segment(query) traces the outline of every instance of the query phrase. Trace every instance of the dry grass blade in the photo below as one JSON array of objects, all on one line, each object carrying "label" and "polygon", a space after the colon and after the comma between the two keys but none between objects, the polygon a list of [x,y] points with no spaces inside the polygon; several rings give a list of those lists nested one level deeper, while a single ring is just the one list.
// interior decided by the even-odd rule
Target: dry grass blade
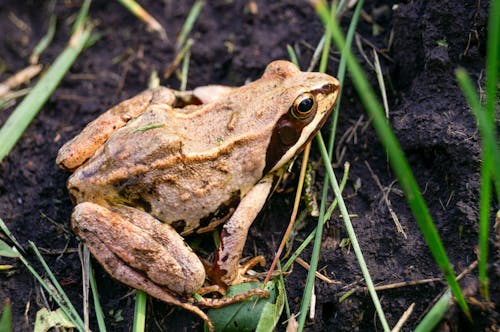
[{"label": "dry grass blade", "polygon": [[399,332],[410,316],[412,314],[415,307],[415,303],[412,303],[409,307],[403,314],[400,318],[397,323],[394,327],[391,332]]},{"label": "dry grass blade", "polygon": [[158,33],[162,40],[169,40],[165,30],[160,23],[141,6],[136,2],[132,0],[118,0],[121,4],[142,21],[147,24],[148,28],[153,31]]},{"label": "dry grass blade", "polygon": [[42,65],[37,64],[35,65],[31,65],[19,71],[0,84],[0,98],[5,96],[14,89],[21,85],[26,83],[30,81],[31,79],[35,77],[40,73],[42,69]]}]

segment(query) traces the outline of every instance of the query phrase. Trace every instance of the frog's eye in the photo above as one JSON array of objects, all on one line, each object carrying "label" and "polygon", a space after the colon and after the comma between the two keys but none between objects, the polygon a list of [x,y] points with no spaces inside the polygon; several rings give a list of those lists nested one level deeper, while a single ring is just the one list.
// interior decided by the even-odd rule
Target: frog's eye
[{"label": "frog's eye", "polygon": [[308,118],[315,113],[317,106],[314,96],[310,93],[306,92],[298,96],[295,100],[289,111],[292,117],[298,120],[304,120]]}]

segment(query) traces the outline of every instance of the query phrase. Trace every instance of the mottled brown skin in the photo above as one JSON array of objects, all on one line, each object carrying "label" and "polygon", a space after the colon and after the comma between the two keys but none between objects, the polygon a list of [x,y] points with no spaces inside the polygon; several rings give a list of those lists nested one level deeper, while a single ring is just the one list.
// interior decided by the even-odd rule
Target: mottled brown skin
[{"label": "mottled brown skin", "polygon": [[178,92],[162,87],[147,91],[114,107],[92,122],[77,136],[60,149],[56,162],[63,168],[74,171],[68,181],[69,192],[76,205],[72,217],[73,230],[86,243],[92,253],[114,278],[165,301],[195,311],[185,301],[205,283],[206,272],[199,258],[184,242],[181,235],[205,232],[224,222],[219,250],[210,277],[213,282],[225,286],[245,281],[239,262],[249,227],[262,207],[270,191],[274,174],[298,152],[326,120],[337,98],[340,85],[334,78],[325,74],[300,72],[292,63],[276,60],[268,66],[262,78],[239,88],[216,86],[201,87],[190,92]]}]

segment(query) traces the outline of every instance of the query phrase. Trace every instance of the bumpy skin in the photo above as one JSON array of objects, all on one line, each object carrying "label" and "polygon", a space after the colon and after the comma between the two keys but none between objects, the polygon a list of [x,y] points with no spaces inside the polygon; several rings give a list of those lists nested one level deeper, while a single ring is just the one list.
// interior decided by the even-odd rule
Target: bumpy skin
[{"label": "bumpy skin", "polygon": [[[133,287],[140,288],[161,299],[175,298],[172,293],[188,296],[200,288],[205,280],[205,271],[199,259],[183,241],[181,235],[205,232],[224,222],[221,243],[213,269],[215,281],[226,286],[244,280],[237,269],[249,227],[264,203],[270,191],[273,174],[302,148],[327,118],[336,100],[339,89],[338,81],[325,74],[300,72],[293,64],[283,61],[275,61],[269,65],[261,79],[239,88],[209,86],[182,93],[162,87],[145,92],[114,107],[89,124],[81,133],[62,147],[56,162],[63,168],[75,171],[68,181],[70,194],[76,205],[72,218],[73,229],[87,244],[91,252],[115,278]],[[304,92],[314,100],[314,109],[307,118],[299,119],[289,112],[303,99]],[[192,310],[176,300],[165,300]]]}]

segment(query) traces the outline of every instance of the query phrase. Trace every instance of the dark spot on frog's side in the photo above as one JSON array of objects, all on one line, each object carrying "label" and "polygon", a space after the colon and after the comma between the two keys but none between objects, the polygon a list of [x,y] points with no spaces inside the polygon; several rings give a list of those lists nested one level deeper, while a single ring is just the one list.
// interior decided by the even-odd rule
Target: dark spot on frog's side
[{"label": "dark spot on frog's side", "polygon": [[140,208],[145,211],[145,212],[150,213],[152,209],[150,202],[139,196],[130,200],[131,206]]},{"label": "dark spot on frog's side", "polygon": [[230,213],[234,212],[234,210],[240,202],[240,192],[238,191],[233,193],[229,199],[221,204],[216,210],[210,213],[205,217],[200,220],[199,228],[202,228],[207,226],[214,222],[224,218]]},{"label": "dark spot on frog's side", "polygon": [[172,222],[171,225],[178,233],[182,233],[184,231],[186,224],[185,220],[179,220]]}]

